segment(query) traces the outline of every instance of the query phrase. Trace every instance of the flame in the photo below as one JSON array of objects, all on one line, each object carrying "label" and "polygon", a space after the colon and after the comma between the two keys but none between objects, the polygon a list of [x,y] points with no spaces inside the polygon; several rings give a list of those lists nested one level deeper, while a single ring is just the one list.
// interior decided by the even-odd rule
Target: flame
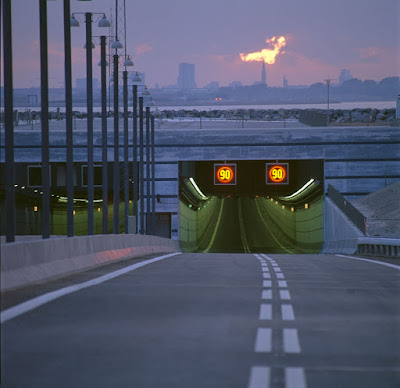
[{"label": "flame", "polygon": [[280,54],[284,53],[283,49],[287,43],[284,36],[277,37],[275,36],[270,39],[266,38],[266,43],[272,48],[266,48],[259,51],[246,54],[244,53],[240,53],[241,60],[246,62],[253,61],[263,61],[268,64],[274,64],[277,56]]}]

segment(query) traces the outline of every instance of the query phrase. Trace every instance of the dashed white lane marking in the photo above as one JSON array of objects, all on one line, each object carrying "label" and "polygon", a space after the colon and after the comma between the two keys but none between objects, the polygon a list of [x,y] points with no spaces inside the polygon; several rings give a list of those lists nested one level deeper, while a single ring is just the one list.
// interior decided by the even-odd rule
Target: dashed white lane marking
[{"label": "dashed white lane marking", "polygon": [[122,275],[149,264],[180,254],[181,253],[172,253],[131,265],[119,270],[111,272],[107,274],[83,283],[73,285],[51,292],[42,295],[17,305],[2,312],[1,313],[1,323],[3,323],[14,318],[61,297],[92,286],[97,285]]},{"label": "dashed white lane marking", "polygon": [[276,272],[282,272],[280,268],[278,267],[273,267],[273,270]]},{"label": "dashed white lane marking", "polygon": [[265,272],[269,272],[269,269],[266,267],[262,267],[262,271]]},{"label": "dashed white lane marking", "polygon": [[291,298],[290,294],[288,290],[279,290],[280,298],[281,299],[286,300],[290,300]]},{"label": "dashed white lane marking", "polygon": [[284,279],[285,278],[283,274],[281,273],[276,273],[276,277],[279,279]]},{"label": "dashed white lane marking", "polygon": [[271,352],[272,348],[272,329],[270,328],[258,328],[257,333],[255,344],[255,352]]},{"label": "dashed white lane marking", "polygon": [[306,388],[306,381],[304,369],[299,367],[287,367],[289,368],[285,368],[285,387],[288,388]]},{"label": "dashed white lane marking", "polygon": [[270,367],[256,366],[251,368],[250,376],[249,381],[248,388],[269,388],[270,386]]},{"label": "dashed white lane marking", "polygon": [[268,260],[274,260],[265,254],[261,254],[262,257]]},{"label": "dashed white lane marking", "polygon": [[260,306],[259,319],[262,320],[271,320],[272,318],[272,305],[270,304],[261,304]]},{"label": "dashed white lane marking", "polygon": [[285,281],[278,281],[278,287],[285,288],[287,287],[287,282]]},{"label": "dashed white lane marking", "polygon": [[287,320],[285,321],[293,320],[295,319],[294,314],[293,306],[289,304],[282,304],[281,307],[282,320]]},{"label": "dashed white lane marking", "polygon": [[283,329],[283,343],[284,351],[287,353],[300,353],[301,350],[298,336],[298,332],[297,329],[295,329],[289,328],[291,329],[285,328],[287,329]]},{"label": "dashed white lane marking", "polygon": [[264,280],[263,283],[263,287],[272,287],[272,281],[270,280]]},{"label": "dashed white lane marking", "polygon": [[278,267],[278,264],[275,262],[271,262],[271,265],[274,267]]},{"label": "dashed white lane marking", "polygon": [[270,279],[271,277],[270,273],[264,272],[263,274],[263,278],[266,279]]},{"label": "dashed white lane marking", "polygon": [[356,257],[349,256],[337,254],[336,256],[346,258],[357,260],[365,261],[370,262],[372,263],[386,266],[400,270],[400,266],[398,265],[391,264],[368,259]]},{"label": "dashed white lane marking", "polygon": [[270,290],[263,290],[262,293],[261,298],[264,299],[272,299],[272,290],[268,289]]}]

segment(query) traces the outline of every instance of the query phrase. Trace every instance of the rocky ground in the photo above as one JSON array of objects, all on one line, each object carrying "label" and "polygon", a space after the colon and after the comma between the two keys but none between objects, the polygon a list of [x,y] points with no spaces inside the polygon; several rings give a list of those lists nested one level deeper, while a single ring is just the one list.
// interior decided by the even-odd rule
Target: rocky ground
[{"label": "rocky ground", "polygon": [[397,182],[378,191],[352,201],[352,203],[363,215],[367,217],[367,235],[373,237],[381,237],[400,238],[400,182]]},{"label": "rocky ground", "polygon": [[[163,119],[197,118],[212,119],[241,120],[279,121],[286,120],[294,120],[299,119],[300,109],[281,109],[277,110],[267,109],[235,109],[233,110],[211,110],[207,111],[189,110],[159,110],[155,112],[156,118]],[[395,109],[355,109],[351,110],[334,110],[330,111],[330,122],[340,124],[363,123],[376,123],[389,124],[395,120]],[[64,113],[50,112],[50,119],[54,120],[66,118]],[[29,120],[29,112],[18,112],[18,121],[25,121]],[[86,118],[86,113],[74,111],[74,117],[79,118]],[[32,111],[32,120],[40,120],[40,112]],[[315,112],[322,113],[326,113],[326,110],[316,109]],[[96,112],[93,117],[101,118],[101,113]],[[107,117],[113,117],[113,112],[109,112]],[[130,110],[129,117],[134,116]]]}]

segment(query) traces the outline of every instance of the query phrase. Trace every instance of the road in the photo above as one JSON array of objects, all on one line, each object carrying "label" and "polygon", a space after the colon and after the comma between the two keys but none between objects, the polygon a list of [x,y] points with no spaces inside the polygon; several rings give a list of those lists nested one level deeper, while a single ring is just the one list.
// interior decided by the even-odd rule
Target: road
[{"label": "road", "polygon": [[2,321],[13,305],[38,295],[75,284],[80,284],[125,268],[126,273],[61,297],[2,323],[2,387],[95,387],[232,388],[236,387],[251,388],[271,387],[276,388],[399,387],[400,383],[399,351],[400,347],[399,267],[331,255],[238,254],[192,253],[169,257],[138,267],[148,262],[135,260],[104,267],[58,281],[2,295]]},{"label": "road", "polygon": [[263,217],[258,206],[256,201],[247,197],[222,198],[223,204],[223,209],[220,219],[215,226],[215,234],[210,246],[210,241],[206,241],[199,247],[199,251],[204,251],[217,253],[224,252],[240,253],[261,252],[288,253],[296,253],[296,248],[288,245],[286,239],[282,241],[283,236],[279,236],[278,232],[274,228],[273,223]]}]

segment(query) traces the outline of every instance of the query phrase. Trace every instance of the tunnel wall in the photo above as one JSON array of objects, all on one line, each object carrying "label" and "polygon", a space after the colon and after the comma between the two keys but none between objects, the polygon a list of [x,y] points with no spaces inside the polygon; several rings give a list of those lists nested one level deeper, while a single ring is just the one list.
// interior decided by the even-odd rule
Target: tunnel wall
[{"label": "tunnel wall", "polygon": [[180,221],[179,238],[182,250],[189,252],[198,250],[201,245],[207,244],[211,237],[211,235],[215,228],[221,204],[221,200],[213,196],[208,203],[198,211],[193,208],[190,208],[180,200]]},{"label": "tunnel wall", "polygon": [[308,209],[302,209],[296,208],[293,213],[290,208],[286,207],[283,210],[281,202],[270,201],[270,199],[262,199],[259,202],[263,214],[269,218],[273,225],[271,229],[277,231],[277,235],[283,244],[288,244],[292,245],[301,252],[308,253],[320,251],[322,247],[323,235],[323,200],[321,198],[310,204]]}]

